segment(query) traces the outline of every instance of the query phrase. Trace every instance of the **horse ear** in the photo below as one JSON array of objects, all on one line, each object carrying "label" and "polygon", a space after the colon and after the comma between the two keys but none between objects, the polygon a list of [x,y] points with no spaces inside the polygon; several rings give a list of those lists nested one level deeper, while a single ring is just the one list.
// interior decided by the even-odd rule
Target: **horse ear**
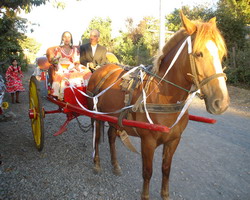
[{"label": "horse ear", "polygon": [[210,19],[209,22],[210,23],[214,24],[215,26],[216,24],[216,17],[214,17]]},{"label": "horse ear", "polygon": [[192,35],[196,30],[197,29],[195,24],[188,19],[183,13],[182,10],[180,12],[182,24],[183,26],[186,30],[189,35]]}]

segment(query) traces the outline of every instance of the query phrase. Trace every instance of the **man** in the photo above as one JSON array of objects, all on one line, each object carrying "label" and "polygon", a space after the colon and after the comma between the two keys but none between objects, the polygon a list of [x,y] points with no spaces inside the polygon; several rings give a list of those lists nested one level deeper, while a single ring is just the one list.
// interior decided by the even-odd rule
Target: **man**
[{"label": "man", "polygon": [[89,68],[92,72],[101,65],[105,64],[106,62],[106,56],[107,50],[105,47],[98,44],[99,40],[100,34],[98,30],[92,30],[90,33],[90,42],[86,44],[80,46],[80,63],[85,66]]}]

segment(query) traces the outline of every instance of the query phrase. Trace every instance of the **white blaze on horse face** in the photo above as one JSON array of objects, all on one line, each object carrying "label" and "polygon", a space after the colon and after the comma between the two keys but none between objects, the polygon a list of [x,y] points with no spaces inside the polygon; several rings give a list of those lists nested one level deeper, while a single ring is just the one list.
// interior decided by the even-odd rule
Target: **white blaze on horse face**
[{"label": "white blaze on horse face", "polygon": [[[213,41],[209,40],[206,44],[206,46],[208,50],[213,58],[213,62],[215,69],[216,74],[219,73],[223,73],[221,62],[219,56],[218,49],[216,45]],[[223,77],[218,77],[219,83],[221,89],[224,90],[224,89],[227,90],[226,85],[225,78]]]}]

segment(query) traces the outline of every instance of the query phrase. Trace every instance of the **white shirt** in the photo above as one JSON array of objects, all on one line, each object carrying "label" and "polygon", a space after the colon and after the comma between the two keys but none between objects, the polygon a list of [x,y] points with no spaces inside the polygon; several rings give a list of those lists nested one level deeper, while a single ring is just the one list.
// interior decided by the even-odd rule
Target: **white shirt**
[{"label": "white shirt", "polygon": [[96,51],[97,45],[97,44],[94,46],[91,45],[92,51],[92,55],[94,56]]}]

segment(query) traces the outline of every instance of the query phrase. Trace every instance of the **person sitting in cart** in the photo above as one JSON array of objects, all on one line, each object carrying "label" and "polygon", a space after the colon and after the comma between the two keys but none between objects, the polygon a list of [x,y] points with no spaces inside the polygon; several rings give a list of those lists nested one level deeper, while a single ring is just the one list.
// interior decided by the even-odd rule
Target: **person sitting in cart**
[{"label": "person sitting in cart", "polygon": [[91,30],[90,33],[89,43],[85,44],[80,46],[80,63],[85,66],[87,67],[93,72],[102,65],[106,64],[107,62],[107,56],[106,58],[107,51],[106,47],[100,45],[99,43],[100,33],[99,31],[94,29],[95,30]]},{"label": "person sitting in cart", "polygon": [[79,51],[77,47],[73,45],[73,41],[72,34],[66,30],[62,35],[61,42],[60,46],[52,47],[48,49],[46,53],[48,60],[52,65],[49,70],[50,78],[49,82],[51,85],[51,95],[58,97],[58,99],[63,100],[64,96],[64,92],[65,88],[72,86],[76,87],[87,86],[88,81],[91,75],[91,71],[84,66],[80,64],[79,59]]}]

